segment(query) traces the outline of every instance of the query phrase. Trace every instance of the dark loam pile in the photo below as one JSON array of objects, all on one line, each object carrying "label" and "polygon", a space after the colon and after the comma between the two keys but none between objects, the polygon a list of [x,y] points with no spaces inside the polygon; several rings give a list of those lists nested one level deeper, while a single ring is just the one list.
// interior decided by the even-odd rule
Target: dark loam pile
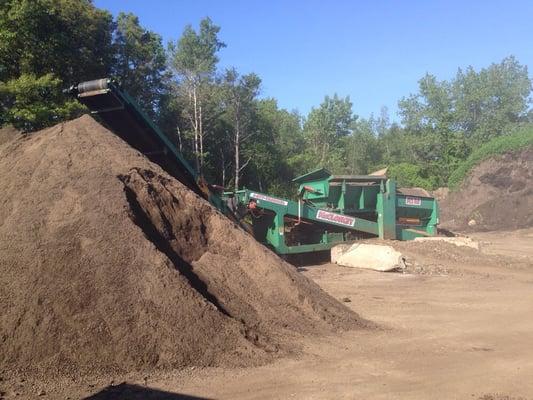
[{"label": "dark loam pile", "polygon": [[214,365],[243,366],[266,362],[274,356],[297,350],[296,341],[300,335],[325,333],[362,326],[365,322],[268,250],[177,181],[88,116],[28,136],[6,141],[0,147],[0,372],[57,375],[99,373]]},{"label": "dark loam pile", "polygon": [[472,170],[458,191],[449,193],[440,203],[441,213],[441,227],[451,230],[468,231],[510,230],[529,227],[533,227],[533,148],[528,148],[520,151],[512,152],[483,161]]}]

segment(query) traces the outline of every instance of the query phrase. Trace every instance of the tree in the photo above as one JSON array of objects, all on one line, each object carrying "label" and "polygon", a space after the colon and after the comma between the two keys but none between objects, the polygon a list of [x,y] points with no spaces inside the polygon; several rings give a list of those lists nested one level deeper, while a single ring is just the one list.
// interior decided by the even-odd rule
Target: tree
[{"label": "tree", "polygon": [[120,13],[117,18],[115,38],[115,55],[113,69],[113,74],[118,77],[130,95],[136,99],[144,110],[152,117],[157,119],[161,111],[163,101],[169,90],[169,75],[166,64],[166,56],[161,37],[157,34],[147,30],[140,25],[138,17],[132,14]]},{"label": "tree", "polygon": [[403,162],[391,166],[388,171],[388,176],[396,180],[399,186],[404,187],[419,187],[432,190],[437,188],[438,184],[435,176],[430,176],[424,168],[419,165]]},{"label": "tree", "polygon": [[290,113],[284,109],[279,109],[275,99],[261,99],[256,102],[256,111],[253,124],[254,135],[252,140],[244,148],[244,152],[251,160],[239,181],[249,187],[254,187],[260,190],[286,197],[294,195],[294,191],[291,185],[291,181],[295,176],[294,171],[291,167],[290,162],[291,157],[303,151],[305,146],[301,130],[301,117],[295,112]]},{"label": "tree", "polygon": [[205,123],[206,118],[205,107],[210,93],[218,59],[217,52],[226,45],[217,38],[221,27],[215,26],[209,18],[205,18],[200,23],[200,28],[198,33],[189,24],[185,29],[180,39],[175,43],[169,43],[170,62],[180,81],[178,95],[183,96],[186,100],[183,110],[193,135],[193,151],[197,170],[201,172],[204,164],[204,146],[206,130]]},{"label": "tree", "polygon": [[352,123],[355,119],[352,112],[352,104],[348,96],[341,100],[336,94],[332,97],[326,96],[324,100],[318,108],[312,108],[304,125],[304,135],[311,150],[312,155],[314,158],[314,164],[334,166],[338,164],[337,160],[339,155],[336,148],[339,144],[342,138],[350,134]]},{"label": "tree", "polygon": [[0,5],[0,122],[11,123],[23,130],[29,131],[42,128],[79,115],[81,108],[60,91],[73,83],[107,75],[111,67],[113,19],[108,12],[95,8],[89,0],[4,0]]},{"label": "tree", "polygon": [[6,81],[17,78],[23,74],[33,74],[40,76],[51,73],[68,84],[104,76],[109,72],[112,59],[112,42],[113,22],[112,17],[107,11],[96,9],[89,0],[4,0],[0,6],[0,81]]},{"label": "tree", "polygon": [[386,134],[391,126],[388,108],[386,106],[382,106],[378,117],[374,117],[372,113],[368,121],[368,122],[375,136],[380,137]]},{"label": "tree", "polygon": [[3,125],[8,123],[23,131],[37,130],[57,123],[66,119],[81,115],[83,108],[75,99],[65,99],[62,90],[62,81],[51,73],[38,77],[32,74],[23,74],[19,78],[10,80],[6,83],[0,82],[0,121]]},{"label": "tree", "polygon": [[435,76],[428,74],[419,81],[419,92],[399,101],[400,114],[406,133],[405,138],[409,140],[417,162],[430,167],[440,183],[444,184],[453,170],[467,157],[476,146],[496,136],[506,134],[512,126],[528,119],[529,98],[531,91],[531,83],[525,66],[521,66],[514,57],[508,57],[498,64],[494,64],[477,72],[470,66],[466,71],[459,70],[454,79],[450,81],[438,81]]},{"label": "tree", "polygon": [[378,140],[373,131],[373,121],[363,119],[353,120],[352,127],[352,133],[348,136],[344,138],[344,145],[346,157],[346,171],[351,174],[365,174],[369,173],[372,167],[379,163],[380,159],[380,150],[378,146]]},{"label": "tree", "polygon": [[305,140],[302,134],[302,118],[297,111],[290,112],[284,109],[280,109],[276,99],[272,98],[263,99],[258,102],[258,118],[268,124],[272,132],[272,141],[284,156],[284,158],[288,158],[298,152],[303,151],[305,144]]},{"label": "tree", "polygon": [[495,137],[509,132],[509,127],[526,120],[530,102],[531,84],[526,66],[521,65],[514,57],[510,56],[504,59],[499,63],[493,63],[488,68],[484,68],[477,72],[470,66],[465,71],[459,70],[452,84],[452,94],[455,103],[454,108],[456,125],[468,138],[472,138],[476,146]]},{"label": "tree", "polygon": [[[207,150],[207,154],[204,167],[206,177],[209,181],[217,183],[224,187],[228,186],[233,176],[233,161],[234,157],[233,153],[232,134],[232,124],[230,118],[224,114],[218,116],[213,120],[212,133],[206,143]],[[221,104],[222,109],[225,106]]]},{"label": "tree", "polygon": [[251,155],[246,162],[242,163],[241,156],[242,145],[251,138],[254,133],[252,129],[254,119],[256,115],[256,105],[255,100],[259,92],[261,81],[258,76],[253,73],[241,76],[240,76],[234,68],[226,70],[223,80],[225,99],[225,110],[232,123],[232,141],[234,152],[234,184],[235,190],[239,190],[239,178],[243,170],[251,160]]},{"label": "tree", "polygon": [[378,146],[380,150],[380,162],[385,165],[388,165],[401,162],[406,160],[411,162],[414,161],[414,154],[411,142],[414,137],[406,135],[406,130],[396,123],[392,123],[389,127],[386,132],[378,137]]},{"label": "tree", "polygon": [[451,84],[445,81],[439,82],[434,75],[427,74],[419,82],[419,93],[400,100],[399,105],[400,111],[406,132],[405,138],[410,144],[412,154],[411,158],[418,163],[426,166],[431,164],[435,174],[442,176],[444,180],[461,158],[466,148],[461,148],[455,129],[454,101],[451,89]]}]

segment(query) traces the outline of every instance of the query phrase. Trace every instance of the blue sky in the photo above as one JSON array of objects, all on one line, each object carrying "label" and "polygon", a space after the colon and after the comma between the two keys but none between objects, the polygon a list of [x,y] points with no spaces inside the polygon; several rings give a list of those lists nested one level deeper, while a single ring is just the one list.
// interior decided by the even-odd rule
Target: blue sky
[{"label": "blue sky", "polygon": [[234,66],[242,73],[255,72],[262,78],[262,96],[277,98],[280,106],[290,110],[297,109],[304,114],[319,104],[327,94],[349,95],[354,104],[353,109],[357,115],[367,117],[373,112],[377,115],[382,105],[389,108],[392,119],[396,120],[397,102],[400,98],[416,91],[418,81],[427,71],[442,79],[454,77],[458,67],[472,65],[477,70],[512,54],[523,64],[531,66],[533,62],[533,1],[460,1],[456,0],[440,1],[421,0],[348,1],[216,0],[94,0],[95,5],[109,10],[115,15],[121,11],[132,12],[140,17],[142,25],[162,35],[165,42],[178,39],[187,23],[197,27],[202,17],[209,16],[221,28],[220,37],[228,46],[219,53],[221,67]]}]

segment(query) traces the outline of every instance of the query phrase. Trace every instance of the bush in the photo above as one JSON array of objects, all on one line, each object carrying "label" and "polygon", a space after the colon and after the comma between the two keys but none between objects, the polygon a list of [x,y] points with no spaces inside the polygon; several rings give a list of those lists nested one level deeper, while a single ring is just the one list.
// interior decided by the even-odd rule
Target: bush
[{"label": "bush", "polygon": [[452,191],[458,189],[460,185],[471,170],[477,165],[483,161],[493,156],[511,151],[519,150],[533,145],[533,125],[529,124],[518,128],[511,134],[497,137],[484,144],[476,150],[474,150],[470,156],[458,166],[450,176],[447,184]]},{"label": "bush", "polygon": [[395,179],[400,187],[420,187],[428,190],[432,190],[438,185],[434,177],[429,175],[425,169],[419,165],[408,163],[398,163],[390,166],[387,173],[388,177]]},{"label": "bush", "polygon": [[23,74],[19,78],[11,80],[5,83],[0,82],[0,124],[11,124],[18,129],[26,132],[39,130],[45,127],[54,125],[61,121],[77,117],[83,113],[84,107],[74,99],[64,95],[61,90],[65,87],[63,82],[52,74],[48,74],[38,77],[32,74]]}]

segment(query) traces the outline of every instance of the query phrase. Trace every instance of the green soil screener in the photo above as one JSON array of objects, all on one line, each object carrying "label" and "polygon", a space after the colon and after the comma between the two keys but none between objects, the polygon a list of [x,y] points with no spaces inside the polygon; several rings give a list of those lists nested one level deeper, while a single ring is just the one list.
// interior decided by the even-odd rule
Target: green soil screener
[{"label": "green soil screener", "polygon": [[438,221],[438,203],[422,189],[397,189],[395,181],[383,175],[333,175],[325,169],[318,169],[293,180],[299,187],[297,200],[290,200],[246,189],[234,193],[225,192],[229,204],[232,200],[238,216],[249,215],[255,238],[273,249],[279,254],[294,254],[327,250],[337,244],[364,238],[377,237],[384,239],[410,240],[419,237],[435,235]]},{"label": "green soil screener", "polygon": [[89,108],[112,131],[205,199],[233,220],[244,226],[250,226],[254,237],[281,255],[297,254],[327,250],[337,244],[363,238],[376,237],[387,239],[409,240],[421,236],[435,236],[438,219],[438,209],[436,201],[423,190],[397,189],[395,181],[383,175],[367,175],[359,176],[333,175],[325,169],[318,169],[293,180],[299,186],[296,199],[286,199],[248,189],[222,193],[214,186],[210,185],[194,170],[164,133],[149,118],[132,98],[112,79],[100,79],[81,83],[70,88],[70,93]]}]

